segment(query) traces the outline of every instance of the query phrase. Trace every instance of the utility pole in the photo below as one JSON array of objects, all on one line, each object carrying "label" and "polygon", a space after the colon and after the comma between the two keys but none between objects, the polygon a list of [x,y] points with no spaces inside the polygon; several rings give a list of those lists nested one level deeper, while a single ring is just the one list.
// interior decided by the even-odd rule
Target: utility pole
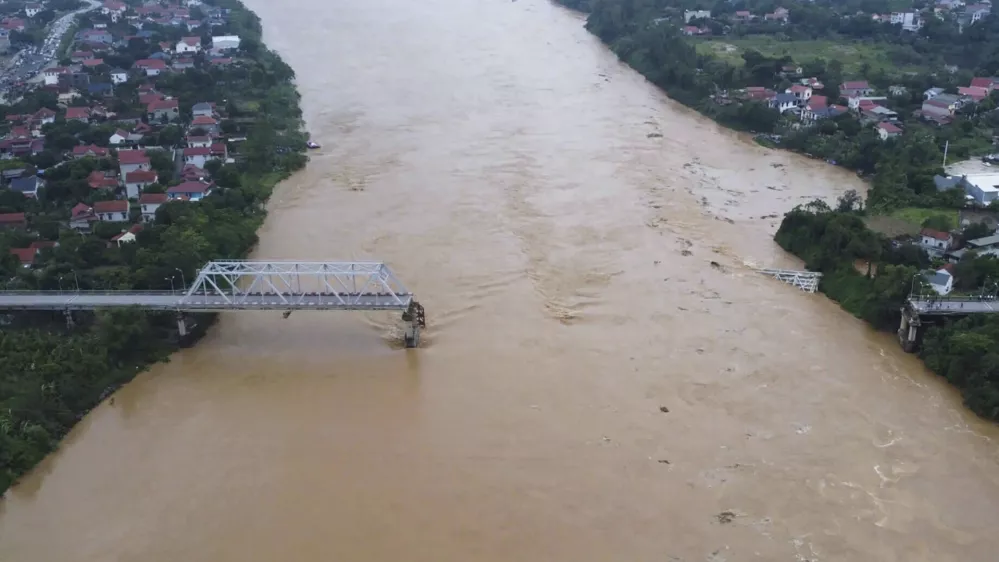
[{"label": "utility pole", "polygon": [[943,156],[943,161],[942,166],[945,170],[946,166],[947,157],[949,146],[949,140],[948,140],[946,141],[945,142],[945,148]]}]

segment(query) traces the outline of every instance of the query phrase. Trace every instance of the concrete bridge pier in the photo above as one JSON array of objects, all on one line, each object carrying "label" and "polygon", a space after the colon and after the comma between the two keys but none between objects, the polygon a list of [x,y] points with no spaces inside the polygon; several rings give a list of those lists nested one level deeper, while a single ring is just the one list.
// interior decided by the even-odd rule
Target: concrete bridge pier
[{"label": "concrete bridge pier", "polygon": [[66,320],[67,328],[72,330],[75,326],[75,322],[71,310],[67,309],[63,311]]},{"label": "concrete bridge pier", "polygon": [[914,314],[907,306],[902,309],[902,315],[898,332],[899,341],[904,351],[911,353],[917,350],[922,323],[918,314]]},{"label": "concrete bridge pier", "polygon": [[419,345],[421,328],[426,327],[425,313],[424,308],[417,302],[413,299],[407,309],[402,315],[402,319],[405,323],[404,330],[404,340],[406,348],[417,348]]},{"label": "concrete bridge pier", "polygon": [[177,313],[177,322],[178,332],[181,337],[184,337],[188,335],[188,327],[185,315],[182,313]]}]

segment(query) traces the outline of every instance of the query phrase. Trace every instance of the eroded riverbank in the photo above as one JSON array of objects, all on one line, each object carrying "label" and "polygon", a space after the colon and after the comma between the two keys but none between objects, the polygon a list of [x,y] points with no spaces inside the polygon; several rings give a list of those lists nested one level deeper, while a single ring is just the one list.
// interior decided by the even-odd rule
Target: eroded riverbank
[{"label": "eroded riverbank", "polygon": [[861,183],[841,170],[757,146],[669,101],[588,35],[577,17],[542,0],[511,2],[300,0],[280,5],[254,0],[268,40],[296,70],[309,128],[325,148],[274,194],[257,256],[289,258],[377,258],[387,260],[426,305],[430,323],[425,348],[411,353],[395,349],[397,319],[387,315],[229,314],[203,343],[137,379],[76,427],[64,446],[0,504],[0,560],[378,560],[795,560],[987,560],[998,544],[987,526],[999,513],[996,431],[965,413],[958,399],[885,336],[871,333],[832,303],[756,277],[744,264],[785,261],[770,239],[780,213],[819,194],[830,198]]}]

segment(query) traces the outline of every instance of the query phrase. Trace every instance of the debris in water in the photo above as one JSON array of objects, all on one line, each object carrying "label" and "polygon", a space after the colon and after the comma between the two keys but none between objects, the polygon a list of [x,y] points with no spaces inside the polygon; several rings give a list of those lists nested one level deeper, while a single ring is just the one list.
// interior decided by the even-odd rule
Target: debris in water
[{"label": "debris in water", "polygon": [[661,459],[657,461],[657,462],[661,464],[665,464],[669,465],[670,463],[670,461],[666,459]]},{"label": "debris in water", "polygon": [[716,517],[719,523],[723,524],[727,524],[732,522],[736,516],[735,512],[729,511],[724,511],[719,513]]},{"label": "debris in water", "polygon": [[681,255],[686,256],[691,256],[692,254],[693,253],[688,250],[682,250],[681,253]]},{"label": "debris in water", "polygon": [[664,136],[660,133],[650,133],[646,135],[649,138],[661,138]]},{"label": "debris in water", "polygon": [[664,406],[660,406],[659,410],[663,413],[669,413],[669,411],[668,407]]}]

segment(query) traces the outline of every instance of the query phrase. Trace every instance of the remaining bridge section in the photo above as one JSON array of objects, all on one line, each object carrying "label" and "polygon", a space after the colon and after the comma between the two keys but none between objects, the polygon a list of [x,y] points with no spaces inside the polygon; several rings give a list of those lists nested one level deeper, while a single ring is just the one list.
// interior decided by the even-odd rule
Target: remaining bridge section
[{"label": "remaining bridge section", "polygon": [[[135,291],[131,292],[0,292],[0,309],[31,310],[88,310],[101,308],[130,307],[179,312],[217,312],[235,310],[399,310],[409,325],[406,332],[406,345],[414,347],[418,344],[419,330],[425,323],[423,308],[383,262],[313,262],[232,260],[210,262],[200,270],[194,282],[182,292]],[[182,316],[178,326],[182,334],[187,331]]]},{"label": "remaining bridge section", "polygon": [[920,295],[908,298],[906,304],[902,307],[900,325],[897,332],[900,343],[905,350],[909,352],[914,351],[918,348],[924,331],[923,327],[927,321],[932,323],[946,317],[960,317],[975,314],[984,314],[999,313],[999,301],[990,295],[974,296],[930,296]]},{"label": "remaining bridge section", "polygon": [[790,284],[806,292],[813,293],[817,291],[822,274],[817,272],[777,269],[756,269],[757,272],[774,278],[785,283]]}]

